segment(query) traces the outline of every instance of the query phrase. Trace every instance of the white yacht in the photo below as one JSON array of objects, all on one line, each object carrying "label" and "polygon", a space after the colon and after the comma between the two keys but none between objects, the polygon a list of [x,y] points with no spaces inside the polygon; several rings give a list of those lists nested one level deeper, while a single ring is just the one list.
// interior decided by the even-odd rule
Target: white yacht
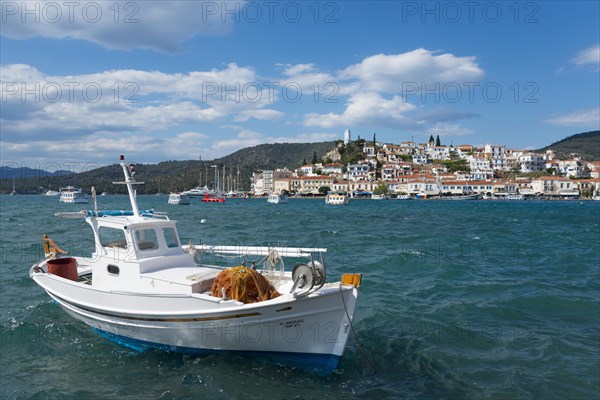
[{"label": "white yacht", "polygon": [[65,203],[88,203],[89,200],[87,194],[83,193],[81,189],[77,189],[72,186],[68,186],[68,187],[60,189],[60,197],[59,201]]},{"label": "white yacht", "polygon": [[190,204],[190,200],[188,195],[181,193],[171,193],[168,200],[168,204],[173,205],[188,205]]},{"label": "white yacht", "polygon": [[288,203],[288,199],[287,195],[283,194],[280,194],[272,193],[268,195],[267,202],[273,204],[286,204]]}]

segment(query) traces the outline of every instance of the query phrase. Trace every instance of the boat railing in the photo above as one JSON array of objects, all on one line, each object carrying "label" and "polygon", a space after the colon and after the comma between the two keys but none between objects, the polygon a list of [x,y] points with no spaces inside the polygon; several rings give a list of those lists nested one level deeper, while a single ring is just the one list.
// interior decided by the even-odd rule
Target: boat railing
[{"label": "boat railing", "polygon": [[181,246],[186,250],[192,247],[196,250],[206,253],[221,254],[226,254],[244,256],[254,255],[263,256],[267,256],[274,251],[278,253],[282,257],[310,257],[316,253],[322,254],[327,252],[327,248],[312,248],[290,247],[251,246],[235,246],[213,245],[202,244],[198,245],[187,245]]},{"label": "boat railing", "polygon": [[[100,211],[92,210],[83,210],[75,212],[58,212],[54,215],[61,218],[70,219],[79,219],[89,217],[94,218],[98,218],[116,216],[132,216],[134,215],[133,211],[129,210],[98,210]],[[169,220],[168,213],[164,212],[157,212],[151,209],[147,210],[140,210],[140,216],[160,219]]]}]

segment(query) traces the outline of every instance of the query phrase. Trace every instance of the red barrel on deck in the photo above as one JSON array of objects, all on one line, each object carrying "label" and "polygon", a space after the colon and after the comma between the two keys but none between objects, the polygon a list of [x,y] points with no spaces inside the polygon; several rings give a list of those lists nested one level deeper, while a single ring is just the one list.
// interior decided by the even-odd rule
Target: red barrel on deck
[{"label": "red barrel on deck", "polygon": [[70,280],[76,281],[78,280],[77,263],[77,259],[70,257],[65,257],[49,260],[47,263],[48,269],[48,273],[56,275]]}]

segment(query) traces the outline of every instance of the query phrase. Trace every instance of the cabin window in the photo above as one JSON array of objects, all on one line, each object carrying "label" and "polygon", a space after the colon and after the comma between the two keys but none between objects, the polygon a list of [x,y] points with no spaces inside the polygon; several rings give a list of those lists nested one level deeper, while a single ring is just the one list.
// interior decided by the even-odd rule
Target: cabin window
[{"label": "cabin window", "polygon": [[127,247],[127,243],[124,231],[120,229],[105,227],[100,226],[99,231],[100,242],[103,247],[110,247],[126,249]]},{"label": "cabin window", "polygon": [[107,267],[107,270],[110,275],[113,275],[118,276],[120,271],[119,272],[119,267],[111,264],[110,263]]},{"label": "cabin window", "polygon": [[140,229],[135,231],[135,237],[137,246],[139,250],[149,250],[158,249],[159,246],[158,243],[156,232],[154,229]]},{"label": "cabin window", "polygon": [[176,233],[174,228],[163,228],[163,232],[166,243],[169,248],[172,248],[179,247],[179,243],[178,242]]}]

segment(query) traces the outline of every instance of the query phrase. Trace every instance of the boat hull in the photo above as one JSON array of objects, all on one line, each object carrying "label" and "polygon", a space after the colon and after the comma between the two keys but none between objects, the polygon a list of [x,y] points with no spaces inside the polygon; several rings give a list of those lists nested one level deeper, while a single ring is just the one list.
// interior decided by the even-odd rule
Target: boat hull
[{"label": "boat hull", "polygon": [[[217,297],[209,304],[198,296],[154,296],[150,298],[141,296],[92,291],[79,284],[74,285],[61,278],[40,274],[32,276],[67,313],[98,331],[101,335],[118,343],[140,350],[151,347],[171,351],[190,353],[220,352],[225,351],[247,352],[269,355],[306,367],[311,367],[320,370],[332,370],[336,368],[343,354],[357,301],[358,289],[348,285],[328,284],[319,291],[304,297],[294,298],[290,295],[284,295],[272,301],[250,304],[228,306],[220,304]],[[119,310],[115,304],[123,303],[128,296],[130,312],[122,305]],[[158,303],[164,304],[160,312],[156,312]],[[136,302],[147,307],[133,306]]]}]

